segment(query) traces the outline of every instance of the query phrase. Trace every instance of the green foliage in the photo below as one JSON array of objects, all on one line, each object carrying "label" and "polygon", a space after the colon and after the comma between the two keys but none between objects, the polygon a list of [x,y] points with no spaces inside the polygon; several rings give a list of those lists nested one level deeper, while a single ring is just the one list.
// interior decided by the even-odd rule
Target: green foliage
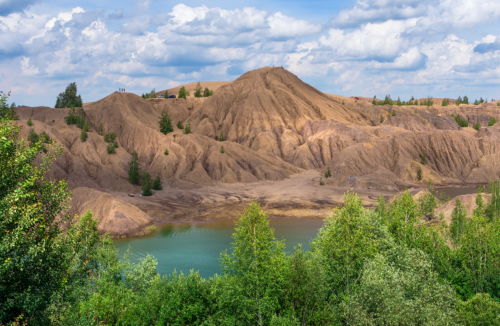
[{"label": "green foliage", "polygon": [[393,109],[391,115],[394,116],[396,116],[396,111],[394,110]]},{"label": "green foliage", "polygon": [[131,184],[138,184],[140,176],[140,166],[138,158],[138,153],[134,151],[132,154],[130,162],[128,164],[128,180],[129,180]]},{"label": "green foliage", "polygon": [[46,144],[48,144],[52,142],[52,140],[49,136],[45,131],[41,131],[43,132],[40,135],[40,141]]},{"label": "green foliage", "polygon": [[382,114],[380,117],[380,123],[383,123],[384,121],[384,117]]},{"label": "green foliage", "polygon": [[209,97],[213,95],[213,90],[209,90],[207,87],[204,89],[203,96],[204,97]]},{"label": "green foliage", "polygon": [[325,173],[325,178],[328,178],[332,176],[331,170],[330,167],[327,167],[327,171]]},{"label": "green foliage", "polygon": [[[233,237],[232,253],[223,252],[221,256],[221,265],[224,275],[229,278],[226,286],[226,290],[218,295],[220,304],[232,310],[241,322],[252,325],[267,325],[278,310],[280,306],[279,298],[287,282],[283,276],[286,270],[286,261],[284,253],[284,243],[275,239],[273,230],[269,228],[269,219],[267,214],[262,211],[258,203],[254,201],[245,208],[244,213],[238,219]],[[239,297],[237,305],[233,298]]]},{"label": "green foliage", "polygon": [[179,91],[178,98],[182,98],[186,99],[185,98],[190,96],[190,92],[187,90],[186,90],[185,86],[182,86]]},{"label": "green foliage", "polygon": [[108,154],[112,154],[116,153],[115,150],[116,147],[115,146],[116,143],[109,143],[107,146],[107,152]]},{"label": "green foliage", "polygon": [[393,102],[390,96],[391,95],[386,95],[384,100],[381,105],[393,105]]},{"label": "green foliage", "polygon": [[342,105],[345,105],[345,103],[343,99],[342,101]]},{"label": "green foliage", "polygon": [[100,124],[97,131],[99,135],[100,135],[102,136],[104,132],[104,128],[102,123],[100,123]]},{"label": "green foliage", "polygon": [[477,99],[474,101],[474,105],[479,105],[480,103]]},{"label": "green foliage", "polygon": [[160,190],[164,189],[162,187],[160,175],[159,177],[158,175],[152,183],[151,188],[154,190]]},{"label": "green foliage", "polygon": [[191,132],[191,130],[190,123],[188,122],[184,129],[184,134],[190,134]]},{"label": "green foliage", "polygon": [[419,162],[423,165],[427,164],[426,163],[426,157],[425,152],[423,149],[420,157],[421,158],[421,162]]},{"label": "green foliage", "polygon": [[420,181],[422,180],[423,176],[423,172],[421,167],[419,167],[417,171],[417,180]]},{"label": "green foliage", "polygon": [[90,129],[90,125],[86,119],[84,123],[83,122],[82,130],[86,132],[89,132],[91,128]]},{"label": "green foliage", "polygon": [[151,225],[147,227],[146,230],[146,234],[149,234],[155,231],[156,231],[157,228],[155,227],[157,226]]},{"label": "green foliage", "polygon": [[154,88],[152,91],[151,89],[151,92],[143,94],[142,95],[143,98],[146,99],[153,98],[157,98],[157,96]]},{"label": "green foliage", "polygon": [[33,124],[31,118],[31,117],[27,120],[27,124],[29,127],[33,126]]},{"label": "green foliage", "polygon": [[164,152],[164,155],[169,155],[169,152],[167,148]]},{"label": "green foliage", "polygon": [[324,182],[320,176],[319,185],[322,186],[324,185]]},{"label": "green foliage", "polygon": [[56,101],[55,108],[60,108],[81,107],[83,106],[81,96],[77,94],[77,87],[75,82],[69,84],[66,89],[65,92],[59,94]]},{"label": "green foliage", "polygon": [[225,139],[223,131],[222,130],[219,137],[219,141],[225,141]]},{"label": "green foliage", "polygon": [[18,120],[18,118],[13,105],[9,107],[7,104],[7,100],[10,95],[10,92],[6,94],[0,91],[0,120],[6,119],[7,120]]},{"label": "green foliage", "polygon": [[198,98],[203,97],[202,90],[202,86],[201,88],[200,82],[198,82],[195,90],[194,96]]},{"label": "green foliage", "polygon": [[464,302],[458,302],[458,319],[461,324],[467,326],[483,325],[494,326],[500,326],[500,303],[492,299],[488,293],[477,293],[470,299]]},{"label": "green foliage", "polygon": [[473,124],[473,128],[478,131],[481,127],[481,126],[480,122],[476,122],[474,123]]},{"label": "green foliage", "polygon": [[451,217],[450,232],[451,238],[453,242],[456,246],[460,245],[463,238],[465,232],[465,228],[467,217],[467,211],[460,199],[456,199],[455,207],[452,213]]},{"label": "green foliage", "polygon": [[225,153],[224,146],[221,146],[220,149],[220,153],[223,153],[221,154]]},{"label": "green foliage", "polygon": [[[497,119],[493,117],[489,120],[488,125],[488,126],[492,126],[496,124],[499,120],[497,120]],[[497,103],[500,104],[500,102]]]},{"label": "green foliage", "polygon": [[500,220],[500,181],[491,181],[488,185],[488,191],[491,195],[491,199],[485,210],[486,217],[491,221],[495,221],[495,222]]},{"label": "green foliage", "polygon": [[35,132],[33,128],[30,128],[27,139],[32,144],[34,144],[39,142],[39,135]]},{"label": "green foliage", "polygon": [[177,126],[178,129],[184,129],[184,127],[181,121],[178,121]]},{"label": "green foliage", "polygon": [[142,194],[144,196],[151,196],[152,194],[152,190],[151,192],[152,187],[152,183],[151,176],[149,172],[144,171],[142,174],[141,178],[142,190],[143,191]]},{"label": "green foliage", "polygon": [[464,119],[459,115],[458,114],[456,115],[451,114],[451,115],[455,120],[460,127],[468,127],[468,120]]},{"label": "green foliage", "polygon": [[449,101],[446,97],[444,100],[443,98],[442,105],[443,106],[448,106],[449,105]]},{"label": "green foliage", "polygon": [[113,143],[117,140],[116,139],[117,136],[115,132],[109,132],[111,133],[107,133],[104,137],[104,141],[108,143]]},{"label": "green foliage", "polygon": [[174,131],[172,124],[172,121],[166,110],[164,109],[161,114],[161,116],[159,122],[160,132],[163,132],[161,133],[166,134]]},{"label": "green foliage", "polygon": [[84,142],[87,140],[88,136],[87,132],[84,130],[81,131],[80,139],[83,143]]},{"label": "green foliage", "polygon": [[420,105],[428,106],[429,107],[433,106],[433,97],[429,97],[423,101],[420,102]]}]

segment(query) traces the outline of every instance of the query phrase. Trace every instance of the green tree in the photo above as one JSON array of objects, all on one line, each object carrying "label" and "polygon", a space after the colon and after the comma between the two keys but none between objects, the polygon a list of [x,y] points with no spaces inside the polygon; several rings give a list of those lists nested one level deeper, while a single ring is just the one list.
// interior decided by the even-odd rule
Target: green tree
[{"label": "green tree", "polygon": [[446,97],[444,100],[443,98],[442,105],[443,106],[448,106],[449,105],[449,101]]},{"label": "green tree", "polygon": [[222,130],[219,137],[219,141],[225,141],[225,139],[223,131]]},{"label": "green tree", "polygon": [[[53,144],[42,158],[40,163],[36,162],[44,147],[38,141],[27,147],[23,139],[19,139],[20,127],[7,120],[1,120],[0,125],[0,283],[0,296],[2,300],[0,307],[0,323],[8,324],[18,317],[23,316],[23,320],[30,324],[43,324],[48,322],[44,312],[53,294],[64,285],[68,267],[66,239],[60,238],[61,234],[60,224],[66,220],[65,215],[60,214],[67,208],[69,197],[65,181],[49,181],[46,177],[55,158],[62,153],[62,148],[56,148]],[[61,220],[55,220],[59,215]]]},{"label": "green tree", "polygon": [[203,96],[204,97],[209,97],[213,95],[213,90],[209,90],[207,87],[204,89]]},{"label": "green tree", "polygon": [[469,104],[469,101],[467,96],[464,96],[463,101],[464,104]]},{"label": "green tree", "polygon": [[117,140],[116,139],[117,136],[115,132],[109,132],[111,133],[107,133],[104,137],[104,141],[108,143],[113,143]]},{"label": "green tree", "polygon": [[486,326],[500,326],[500,303],[493,300],[488,293],[477,293],[475,296],[464,302],[460,301],[458,303],[458,319],[461,324],[467,326],[483,325]]},{"label": "green tree", "polygon": [[167,148],[164,152],[164,155],[169,155],[169,152]]},{"label": "green tree", "polygon": [[27,124],[29,127],[33,126],[33,124],[31,118],[31,117],[27,120]]},{"label": "green tree", "polygon": [[164,94],[164,98],[168,98],[169,95],[168,90],[165,90]]},{"label": "green tree", "polygon": [[190,96],[190,92],[187,90],[186,90],[185,86],[182,86],[179,91],[178,99],[179,98],[186,98]]},{"label": "green tree", "polygon": [[128,165],[128,179],[133,185],[138,184],[140,176],[140,166],[138,158],[138,153],[134,151],[132,154],[131,159]]},{"label": "green tree", "polygon": [[28,135],[28,140],[32,145],[38,143],[39,141],[39,135],[35,132],[33,128],[30,128]]},{"label": "green tree", "polygon": [[474,123],[473,124],[473,128],[478,131],[481,127],[481,126],[480,122],[476,122]]},{"label": "green tree", "polygon": [[178,121],[177,126],[178,129],[184,129],[184,127],[181,121]]},{"label": "green tree", "polygon": [[223,153],[221,154],[225,153],[224,146],[221,146],[220,151],[220,153]]},{"label": "green tree", "polygon": [[280,297],[286,282],[284,278],[285,266],[284,243],[275,240],[273,229],[269,228],[269,219],[267,214],[263,212],[257,202],[253,201],[245,209],[243,215],[239,216],[236,224],[235,233],[233,234],[232,253],[228,255],[227,250],[221,254],[221,265],[224,275],[229,278],[226,286],[227,290],[219,294],[219,304],[234,312],[238,319],[245,324],[258,325],[267,325],[280,306]]},{"label": "green tree", "polygon": [[191,132],[190,123],[188,122],[185,127],[184,130],[184,134],[190,134]]},{"label": "green tree", "polygon": [[159,177],[158,175],[152,183],[151,189],[152,188],[154,190],[160,190],[164,189],[162,187],[161,180],[160,176]]},{"label": "green tree", "polygon": [[160,121],[159,119],[160,132],[163,132],[161,133],[166,134],[174,131],[172,124],[172,121],[166,110],[164,109],[161,114]]},{"label": "green tree", "polygon": [[82,127],[82,130],[86,132],[89,132],[91,128],[90,129],[90,125],[86,119]]},{"label": "green tree", "polygon": [[[492,126],[496,124],[499,120],[497,120],[497,119],[493,117],[489,120],[488,125],[488,126]],[[500,104],[500,102],[497,103]]]},{"label": "green tree", "polygon": [[417,171],[417,180],[420,181],[422,180],[423,176],[423,171],[421,167],[419,167]]},{"label": "green tree", "polygon": [[420,157],[421,159],[421,164],[424,165],[426,164],[426,157],[425,152],[426,151],[422,150],[422,153]]},{"label": "green tree", "polygon": [[82,142],[85,142],[87,140],[88,136],[87,132],[84,130],[82,130],[81,133],[80,138]]},{"label": "green tree", "polygon": [[143,196],[151,196],[152,194],[152,190],[151,192],[152,187],[152,183],[151,176],[149,172],[144,171],[142,174],[141,178],[142,188],[143,192],[142,193]]},{"label": "green tree", "polygon": [[460,199],[456,199],[455,207],[452,213],[451,217],[450,232],[452,240],[455,245],[460,245],[465,232],[465,227],[467,219],[467,211],[465,207],[462,203]]},{"label": "green tree", "polygon": [[108,154],[112,154],[116,153],[115,150],[116,147],[115,146],[116,143],[109,143],[107,146],[106,151],[107,149]]},{"label": "green tree", "polygon": [[497,181],[491,181],[488,185],[488,191],[491,195],[491,198],[485,210],[485,213],[489,220],[490,221],[500,221],[500,180],[495,180]]},{"label": "green tree", "polygon": [[101,122],[98,128],[98,134],[102,136],[104,132],[104,128],[102,123]]},{"label": "green tree", "polygon": [[383,123],[384,121],[384,117],[382,114],[380,117],[380,123]]},{"label": "green tree", "polygon": [[83,107],[81,96],[77,94],[77,87],[75,82],[73,82],[68,85],[65,91],[66,92],[61,93],[58,95],[56,103],[55,108]]},{"label": "green tree", "polygon": [[202,88],[200,84],[200,82],[198,82],[195,90],[194,96],[198,98],[203,96],[202,92]]},{"label": "green tree", "polygon": [[0,121],[1,119],[14,120],[18,120],[18,118],[14,108],[11,104],[10,108],[7,104],[7,100],[10,95],[10,92],[6,94],[0,91]]}]

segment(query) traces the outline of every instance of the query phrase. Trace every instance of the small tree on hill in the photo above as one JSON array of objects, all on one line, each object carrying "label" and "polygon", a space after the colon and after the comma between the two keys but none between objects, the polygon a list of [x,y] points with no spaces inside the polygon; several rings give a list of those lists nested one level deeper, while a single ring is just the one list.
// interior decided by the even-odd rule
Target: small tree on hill
[{"label": "small tree on hill", "polygon": [[140,175],[140,167],[138,159],[138,153],[134,151],[132,155],[131,159],[128,165],[129,168],[128,173],[128,177],[129,181],[133,184],[138,184]]},{"label": "small tree on hill", "polygon": [[167,148],[164,152],[164,155],[169,155],[169,152]]},{"label": "small tree on hill", "polygon": [[165,90],[164,94],[164,98],[168,98],[169,95],[168,90]]},{"label": "small tree on hill", "polygon": [[469,100],[467,96],[464,96],[463,101],[464,104],[469,104]]},{"label": "small tree on hill", "polygon": [[103,136],[102,135],[104,131],[104,128],[102,123],[100,123],[100,124],[97,131],[99,135]]},{"label": "small tree on hill", "polygon": [[204,97],[209,97],[213,95],[213,90],[209,90],[207,87],[204,89],[203,96]]},{"label": "small tree on hill", "polygon": [[162,187],[161,180],[160,176],[157,176],[153,182],[152,185],[152,189],[155,190],[160,190],[164,189]]},{"label": "small tree on hill", "polygon": [[[497,118],[492,117],[489,121],[488,124],[488,126],[492,126],[496,124],[499,120],[495,119]],[[500,102],[498,103],[499,105],[500,103]]]},{"label": "small tree on hill", "polygon": [[160,127],[160,131],[164,134],[166,134],[174,131],[171,119],[166,110],[164,109],[162,112],[159,122]]},{"label": "small tree on hill", "polygon": [[219,137],[219,141],[225,141],[225,139],[223,131],[222,130]]},{"label": "small tree on hill", "polygon": [[27,120],[27,124],[29,127],[33,126],[33,124],[31,118],[31,117]]},{"label": "small tree on hill", "polygon": [[421,159],[421,164],[424,165],[426,164],[426,156],[424,150],[422,150]]},{"label": "small tree on hill", "polygon": [[224,146],[221,146],[220,149],[220,153],[225,153],[225,151]]},{"label": "small tree on hill", "polygon": [[198,98],[202,97],[203,96],[202,92],[202,88],[200,84],[200,82],[198,82],[195,90],[194,96]]},{"label": "small tree on hill", "polygon": [[34,144],[38,142],[39,140],[39,135],[35,132],[33,128],[30,128],[27,139],[32,144]]},{"label": "small tree on hill", "polygon": [[184,127],[181,121],[178,121],[177,126],[178,129],[184,129]]},{"label": "small tree on hill", "polygon": [[423,176],[423,172],[421,167],[420,166],[417,172],[417,180],[420,181],[422,180]]},{"label": "small tree on hill", "polygon": [[449,104],[449,100],[445,98],[444,100],[443,98],[442,105],[443,106],[448,106]]},{"label": "small tree on hill", "polygon": [[191,132],[190,123],[188,122],[184,129],[184,134],[190,134]]},{"label": "small tree on hill", "polygon": [[481,127],[481,126],[480,122],[476,122],[474,123],[473,124],[473,128],[478,131]]},{"label": "small tree on hill", "polygon": [[81,96],[77,94],[77,87],[75,82],[74,82],[70,84],[66,88],[65,92],[59,94],[57,98],[55,108],[83,107]]},{"label": "small tree on hill", "polygon": [[88,135],[86,131],[84,130],[82,130],[81,133],[80,138],[82,142],[85,142],[87,139]]},{"label": "small tree on hill", "polygon": [[151,176],[149,172],[143,172],[141,179],[142,184],[142,188],[143,192],[142,195],[145,196],[151,196],[152,194],[152,190],[151,192],[152,186]]},{"label": "small tree on hill", "polygon": [[185,86],[182,86],[179,91],[178,99],[179,98],[186,98],[190,96],[190,92],[187,90],[186,90]]}]

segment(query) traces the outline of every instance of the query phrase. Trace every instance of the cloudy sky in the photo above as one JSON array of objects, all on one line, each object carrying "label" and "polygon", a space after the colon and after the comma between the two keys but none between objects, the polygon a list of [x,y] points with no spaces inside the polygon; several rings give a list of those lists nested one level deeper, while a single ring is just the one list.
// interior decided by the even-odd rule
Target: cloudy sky
[{"label": "cloudy sky", "polygon": [[76,1],[54,0],[0,0],[0,90],[13,92],[10,101],[29,106],[45,105],[53,107],[57,96],[71,82],[76,81],[84,102],[96,101],[121,87],[140,95],[154,88],[161,90],[189,82],[233,80],[247,71],[265,66],[282,66],[321,91],[347,96],[356,95],[382,97],[386,94],[403,99],[428,96],[456,98],[467,94],[471,98],[500,98],[500,0],[313,0],[309,1],[281,0],[248,0],[244,2],[224,0],[202,1],[113,0],[109,1],[86,0]]}]

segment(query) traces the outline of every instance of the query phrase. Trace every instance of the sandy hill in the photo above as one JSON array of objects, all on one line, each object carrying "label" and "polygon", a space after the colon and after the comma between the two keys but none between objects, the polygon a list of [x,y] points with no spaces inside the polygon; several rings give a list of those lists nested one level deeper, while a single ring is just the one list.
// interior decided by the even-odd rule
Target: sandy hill
[{"label": "sandy hill", "polygon": [[[178,96],[180,88],[184,86],[190,93],[190,97],[194,97],[194,95],[198,82],[193,82],[195,83],[191,83],[178,86],[167,90],[169,95],[174,95]],[[216,91],[222,86],[223,86],[228,84],[232,82],[225,81],[222,81],[218,82],[200,82],[200,86],[201,86],[203,91],[207,86],[210,90]],[[158,95],[163,95],[165,94],[165,90],[155,93]]]},{"label": "sandy hill", "polygon": [[[471,128],[460,128],[450,114],[459,114],[465,119],[486,126],[491,117],[498,117],[498,107],[442,106],[425,107],[421,106],[375,106],[365,99],[345,98],[320,92],[284,69],[267,67],[248,72],[233,82],[200,83],[216,91],[212,97],[200,99],[145,99],[133,94],[116,92],[99,101],[88,103],[81,109],[92,128],[86,143],[80,141],[80,129],[63,121],[70,109],[54,109],[46,107],[17,107],[24,135],[28,134],[27,119],[31,117],[36,132],[46,131],[51,137],[64,146],[64,152],[53,167],[50,178],[65,178],[73,192],[73,213],[81,213],[90,208],[95,212],[102,232],[109,231],[115,236],[138,234],[144,231],[146,226],[168,220],[194,218],[198,219],[227,218],[229,212],[237,211],[252,198],[257,198],[277,215],[287,207],[294,207],[293,216],[317,216],[310,209],[324,209],[325,203],[337,203],[348,186],[352,185],[359,190],[371,188],[372,192],[364,194],[363,200],[369,205],[380,194],[420,185],[430,178],[437,184],[455,184],[484,183],[500,175],[500,126],[484,127],[477,131]],[[128,192],[140,193],[139,186],[130,184],[127,178],[128,164],[134,151],[138,153],[141,169],[162,178],[164,190],[149,198],[127,197]],[[174,132],[164,135],[159,130],[158,120],[165,109],[173,120]],[[114,154],[108,154],[103,134],[115,131],[119,146]],[[175,126],[179,122],[190,125],[193,133],[185,134]],[[322,180],[327,184],[319,188],[319,180],[328,167],[333,177]],[[192,93],[197,83],[185,85]],[[101,124],[105,132],[100,135],[96,132]],[[416,178],[420,169],[423,175],[422,181]],[[298,189],[290,197],[290,187]],[[424,153],[427,161],[421,164]],[[222,133],[226,141],[219,141]]]}]

